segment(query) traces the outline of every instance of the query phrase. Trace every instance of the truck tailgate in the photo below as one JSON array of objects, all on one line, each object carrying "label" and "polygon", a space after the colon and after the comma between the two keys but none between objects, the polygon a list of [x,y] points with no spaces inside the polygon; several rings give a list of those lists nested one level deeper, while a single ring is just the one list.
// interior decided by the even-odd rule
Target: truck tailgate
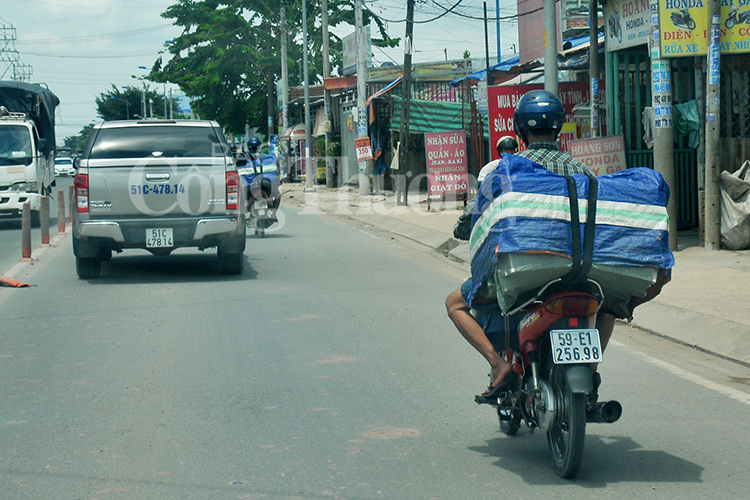
[{"label": "truck tailgate", "polygon": [[193,216],[226,213],[226,159],[222,157],[209,158],[153,158],[130,161],[121,159],[89,160],[88,173],[90,218],[108,217],[133,218],[188,215]]}]

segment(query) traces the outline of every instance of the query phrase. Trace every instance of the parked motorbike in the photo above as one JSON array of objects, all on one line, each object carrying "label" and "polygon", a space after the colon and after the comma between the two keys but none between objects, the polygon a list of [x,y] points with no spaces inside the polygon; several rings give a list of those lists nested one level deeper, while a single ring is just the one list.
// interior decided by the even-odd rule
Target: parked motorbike
[{"label": "parked motorbike", "polygon": [[676,27],[690,30],[694,30],[696,28],[696,24],[690,15],[687,9],[681,9],[680,11],[671,11],[671,21]]},{"label": "parked motorbike", "polygon": [[[564,478],[572,478],[577,474],[583,457],[586,422],[613,423],[622,415],[622,406],[616,401],[598,402],[599,375],[591,369],[603,359],[599,332],[594,327],[598,311],[603,299],[601,287],[594,280],[571,281],[566,278],[559,278],[548,283],[504,317],[505,326],[504,345],[496,347],[512,365],[510,388],[491,397],[480,395],[475,397],[476,403],[493,405],[497,409],[501,431],[510,436],[515,435],[523,422],[532,432],[536,427],[546,433],[554,467],[558,475]],[[498,338],[488,331],[488,337],[496,343]],[[511,328],[511,317],[517,322],[517,328]]]},{"label": "parked motorbike", "polygon": [[746,10],[740,13],[738,8],[734,6],[730,9],[730,13],[725,21],[725,27],[728,29],[732,29],[735,25],[740,24],[750,24],[750,10]]},{"label": "parked motorbike", "polygon": [[276,155],[270,154],[261,158],[249,157],[246,165],[238,170],[245,186],[246,200],[247,227],[254,230],[254,234],[264,238],[266,229],[278,222],[277,211],[280,200],[279,186],[281,183],[278,168]]}]

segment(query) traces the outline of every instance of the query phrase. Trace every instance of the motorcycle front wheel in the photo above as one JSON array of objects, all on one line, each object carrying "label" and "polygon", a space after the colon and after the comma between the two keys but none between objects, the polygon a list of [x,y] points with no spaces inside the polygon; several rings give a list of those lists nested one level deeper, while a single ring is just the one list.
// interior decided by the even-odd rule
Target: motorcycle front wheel
[{"label": "motorcycle front wheel", "polygon": [[572,478],[577,474],[582,460],[584,447],[586,418],[585,412],[586,406],[585,394],[579,393],[573,394],[562,372],[558,372],[553,378],[552,386],[557,404],[557,413],[555,422],[547,433],[548,442],[556,472],[561,478]]}]

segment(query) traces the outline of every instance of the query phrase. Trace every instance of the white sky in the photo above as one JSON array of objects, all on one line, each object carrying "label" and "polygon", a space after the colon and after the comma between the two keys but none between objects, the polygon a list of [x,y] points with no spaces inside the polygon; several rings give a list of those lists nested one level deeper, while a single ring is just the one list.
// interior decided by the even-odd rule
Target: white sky
[{"label": "white sky", "polygon": [[[174,1],[170,0],[0,0],[0,25],[15,28],[16,39],[15,46],[22,63],[32,65],[31,83],[45,82],[60,99],[57,115],[57,135],[59,144],[68,136],[77,134],[84,126],[99,119],[96,113],[95,98],[115,85],[119,87],[141,83],[131,77],[146,74],[139,66],[151,67],[165,43],[179,35],[181,30],[159,15]],[[432,19],[444,11],[431,0],[417,0],[415,12],[413,63],[434,62],[447,59],[461,59],[464,50],[470,50],[472,59],[485,60],[484,41],[483,0],[462,0],[456,12],[478,18],[474,20],[449,14],[425,25],[417,22]],[[366,4],[381,17],[395,21],[406,19],[406,4],[405,0],[366,0]],[[503,60],[513,55],[512,45],[517,43],[517,24],[513,21],[503,21],[500,26]],[[378,66],[384,62],[403,63],[403,47],[387,50],[373,48],[373,64]],[[488,26],[491,65],[497,62],[496,29],[494,20]],[[500,16],[507,16],[516,14],[515,0],[500,0]],[[405,22],[388,22],[390,36],[404,38]],[[495,2],[487,0],[488,17],[495,16]],[[436,0],[440,5],[451,6],[458,0]],[[342,27],[335,33],[344,36],[354,30]],[[164,85],[151,84],[152,90],[163,91]],[[6,66],[0,62],[0,73]],[[131,114],[139,111],[131,109]]]}]

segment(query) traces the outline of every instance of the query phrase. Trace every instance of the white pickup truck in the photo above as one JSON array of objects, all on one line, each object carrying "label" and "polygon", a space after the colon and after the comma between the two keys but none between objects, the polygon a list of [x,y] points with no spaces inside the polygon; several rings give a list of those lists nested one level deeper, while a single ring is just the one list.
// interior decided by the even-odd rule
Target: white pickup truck
[{"label": "white pickup truck", "polygon": [[143,121],[112,121],[95,125],[81,156],[76,158],[75,201],[73,228],[73,245],[78,276],[84,280],[100,276],[101,261],[110,260],[113,251],[135,248],[148,250],[155,255],[168,255],[178,247],[217,248],[220,271],[226,274],[239,274],[243,271],[246,237],[243,195],[234,157],[218,123],[204,120],[147,120]]}]

